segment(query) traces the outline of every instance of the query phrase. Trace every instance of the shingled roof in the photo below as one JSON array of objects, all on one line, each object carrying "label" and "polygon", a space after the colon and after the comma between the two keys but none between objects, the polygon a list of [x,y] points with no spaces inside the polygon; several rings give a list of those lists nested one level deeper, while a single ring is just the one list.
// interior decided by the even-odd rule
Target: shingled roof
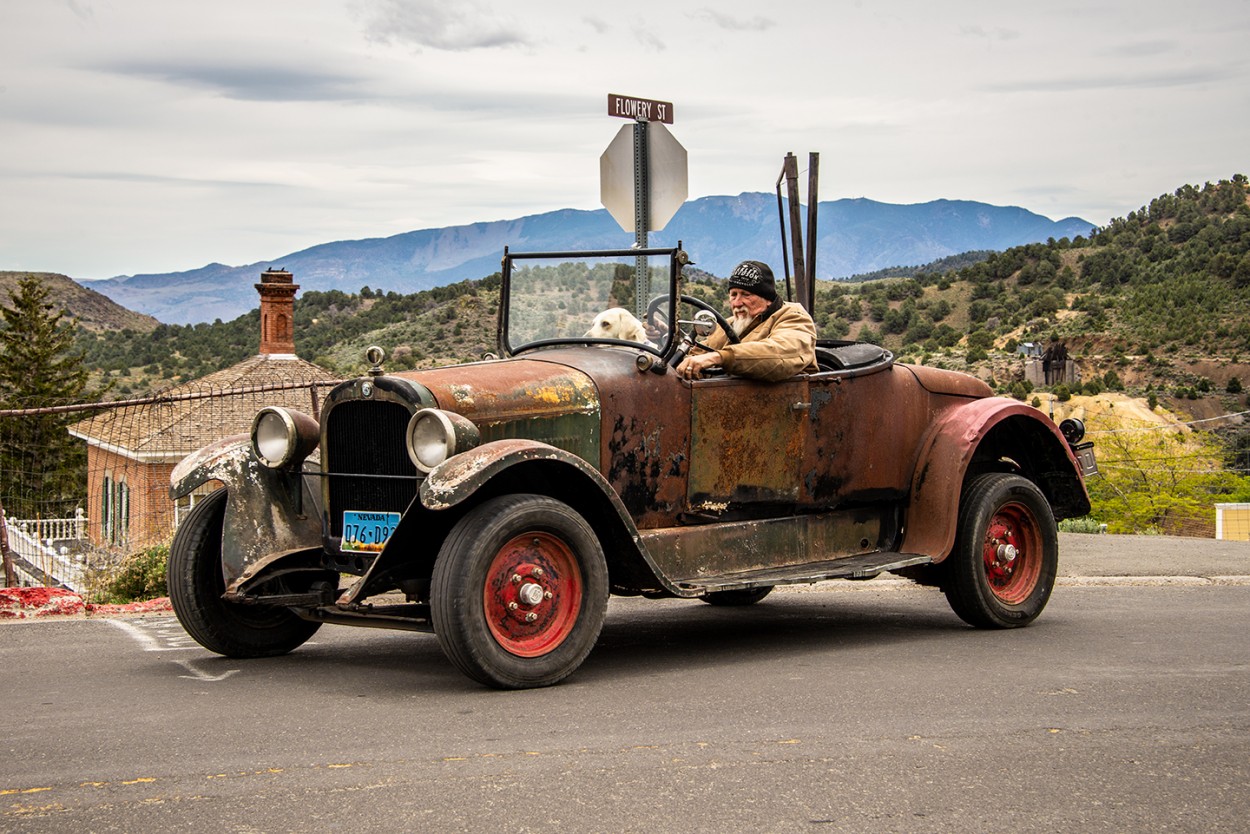
[{"label": "shingled roof", "polygon": [[250,431],[251,421],[261,406],[277,405],[315,414],[326,392],[339,378],[317,365],[295,357],[258,355],[224,370],[166,390],[151,402],[108,409],[70,427],[69,432],[93,445],[145,462],[173,462],[219,438]]},{"label": "shingled roof", "polygon": [[227,436],[249,432],[255,413],[266,405],[282,406],[312,414],[318,413],[322,398],[338,377],[327,370],[294,356],[291,307],[297,286],[286,270],[266,270],[256,287],[260,295],[261,318],[260,353],[229,368],[171,388],[141,402],[111,407],[71,426],[69,432],[93,445],[142,462],[175,462],[211,442]]}]

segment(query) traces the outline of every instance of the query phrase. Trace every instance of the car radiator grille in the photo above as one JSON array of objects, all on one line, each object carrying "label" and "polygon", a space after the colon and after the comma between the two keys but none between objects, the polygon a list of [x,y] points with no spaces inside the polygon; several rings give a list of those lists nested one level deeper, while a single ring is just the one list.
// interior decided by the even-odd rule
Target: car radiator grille
[{"label": "car radiator grille", "polygon": [[325,462],[328,474],[328,511],[332,537],[341,537],[344,510],[403,512],[415,497],[419,485],[415,468],[407,454],[405,436],[409,415],[408,409],[398,403],[368,400],[338,403],[327,415]]}]

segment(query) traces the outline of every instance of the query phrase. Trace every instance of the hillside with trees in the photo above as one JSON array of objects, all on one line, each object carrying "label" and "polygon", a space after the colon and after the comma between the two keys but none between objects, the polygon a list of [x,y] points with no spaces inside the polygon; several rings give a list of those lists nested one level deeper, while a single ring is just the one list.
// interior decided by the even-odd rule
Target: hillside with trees
[{"label": "hillside with trees", "polygon": [[33,278],[39,281],[45,289],[48,302],[58,310],[66,310],[80,328],[95,333],[107,333],[128,329],[141,333],[150,331],[160,324],[155,318],[126,308],[92,289],[82,286],[68,277],[57,273],[0,271],[0,299],[7,299],[11,293],[19,291],[19,285],[24,279]]}]

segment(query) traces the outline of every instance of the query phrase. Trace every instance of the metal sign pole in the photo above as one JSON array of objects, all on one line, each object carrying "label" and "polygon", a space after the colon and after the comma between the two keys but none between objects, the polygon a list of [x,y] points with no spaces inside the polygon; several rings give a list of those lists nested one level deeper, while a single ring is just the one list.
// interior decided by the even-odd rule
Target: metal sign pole
[{"label": "metal sign pole", "polygon": [[[633,134],[635,199],[635,248],[646,249],[648,244],[649,210],[649,186],[647,121],[635,121]],[[647,276],[647,260],[645,256],[637,256],[635,266],[635,314],[640,318],[645,315],[645,309],[649,295]]]}]

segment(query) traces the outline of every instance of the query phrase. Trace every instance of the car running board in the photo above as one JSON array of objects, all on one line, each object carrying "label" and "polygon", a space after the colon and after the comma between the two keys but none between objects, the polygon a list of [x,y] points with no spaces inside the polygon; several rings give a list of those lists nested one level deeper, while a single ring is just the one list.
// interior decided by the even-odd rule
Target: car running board
[{"label": "car running board", "polygon": [[879,552],[782,568],[748,571],[716,576],[701,576],[678,580],[674,584],[682,591],[691,592],[695,596],[710,592],[741,589],[771,585],[802,584],[837,578],[844,578],[857,580],[870,579],[885,571],[894,570],[905,567],[933,563],[930,556],[892,552]]}]

